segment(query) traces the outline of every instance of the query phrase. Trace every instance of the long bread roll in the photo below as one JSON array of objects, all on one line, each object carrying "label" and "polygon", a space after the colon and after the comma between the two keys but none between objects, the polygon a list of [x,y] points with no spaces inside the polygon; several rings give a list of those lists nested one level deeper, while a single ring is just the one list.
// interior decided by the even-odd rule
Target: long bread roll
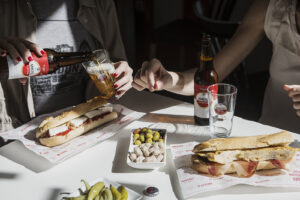
[{"label": "long bread roll", "polygon": [[50,129],[58,126],[78,117],[84,114],[101,106],[107,103],[107,101],[101,98],[97,97],[96,97],[84,103],[82,103],[72,108],[71,110],[63,112],[63,113],[55,117],[49,117],[44,120],[40,125],[37,132],[36,133],[36,137],[38,138],[42,136],[44,134]]},{"label": "long bread roll", "polygon": [[286,131],[282,131],[277,133],[268,135],[261,135],[245,137],[222,138],[220,138],[212,139],[206,142],[203,142],[199,144],[194,148],[193,152],[198,153],[196,152],[211,151],[231,150],[240,149],[249,149],[266,147],[273,146],[284,146],[288,145],[295,140],[293,139],[292,134]]},{"label": "long bread roll", "polygon": [[36,133],[36,138],[38,138],[41,144],[49,147],[56,146],[62,144],[91,130],[103,124],[113,120],[117,118],[118,116],[116,112],[113,112],[112,106],[103,106],[108,102],[100,98],[95,98],[87,102],[80,104],[65,112],[55,117],[50,117],[44,120],[40,125]]},{"label": "long bread roll", "polygon": [[65,143],[70,140],[83,134],[101,125],[113,120],[117,118],[117,113],[115,112],[111,112],[98,120],[91,122],[84,126],[81,126],[73,130],[71,130],[67,135],[49,137],[41,138],[39,139],[40,143],[46,146],[50,147],[59,145]]}]

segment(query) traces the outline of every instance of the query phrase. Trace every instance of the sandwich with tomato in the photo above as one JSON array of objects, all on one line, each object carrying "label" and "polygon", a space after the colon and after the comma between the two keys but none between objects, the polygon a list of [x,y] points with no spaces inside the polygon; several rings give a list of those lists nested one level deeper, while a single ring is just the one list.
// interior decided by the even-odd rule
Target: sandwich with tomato
[{"label": "sandwich with tomato", "polygon": [[69,110],[64,112],[59,115],[54,117],[52,116],[45,119],[40,125],[37,130],[36,134],[36,138],[38,138],[41,144],[47,146],[51,147],[59,145],[65,143],[70,140],[83,134],[101,125],[111,121],[117,118],[118,116],[116,112],[114,112],[112,106],[106,105],[107,101],[101,98],[95,97],[95,98],[86,102],[73,107]]},{"label": "sandwich with tomato", "polygon": [[220,176],[226,174],[233,174],[235,173],[239,176],[246,177],[250,177],[258,170],[266,170],[279,168],[280,169],[287,169],[289,164],[293,159],[297,150],[289,146],[290,143],[294,141],[292,134],[286,131],[282,131],[274,134],[245,137],[225,138],[218,138],[203,142],[195,146],[193,150],[194,153],[191,158],[191,168],[199,172],[215,176]]}]

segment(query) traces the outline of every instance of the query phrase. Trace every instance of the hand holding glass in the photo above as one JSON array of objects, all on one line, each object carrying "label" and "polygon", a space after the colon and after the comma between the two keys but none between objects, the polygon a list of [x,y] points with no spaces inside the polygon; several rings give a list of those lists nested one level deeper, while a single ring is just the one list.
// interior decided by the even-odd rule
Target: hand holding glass
[{"label": "hand holding glass", "polygon": [[102,49],[100,50],[93,51],[93,59],[90,61],[83,63],[83,65],[91,78],[100,92],[100,96],[105,99],[110,99],[114,97],[116,93],[116,91],[114,85],[115,80],[113,75],[114,71],[114,67],[111,62],[108,55],[107,51],[106,51]]},{"label": "hand holding glass", "polygon": [[237,89],[234,85],[227,84],[217,83],[219,84],[215,84],[208,87],[209,105],[209,116],[210,130],[214,137],[228,137],[231,133],[234,113],[237,93]]}]

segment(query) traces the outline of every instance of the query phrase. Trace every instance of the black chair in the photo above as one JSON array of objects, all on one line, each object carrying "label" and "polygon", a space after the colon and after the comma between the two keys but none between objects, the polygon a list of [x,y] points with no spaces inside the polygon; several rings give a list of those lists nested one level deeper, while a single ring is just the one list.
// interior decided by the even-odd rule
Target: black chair
[{"label": "black chair", "polygon": [[[196,0],[194,4],[194,12],[197,18],[196,20],[190,19],[179,19],[156,29],[153,34],[153,38],[150,46],[149,57],[152,58],[156,57],[157,44],[175,44],[179,46],[180,57],[181,63],[179,63],[179,70],[181,71],[185,70],[184,62],[185,47],[190,46],[199,50],[200,52],[201,46],[201,37],[202,33],[206,33],[212,35],[213,49],[214,54],[220,51],[223,47],[233,35],[240,23],[239,21],[227,21],[234,7],[236,0],[210,1],[205,2],[209,2],[207,14],[205,14],[211,17],[204,16],[203,1],[199,0]],[[245,70],[245,64],[243,61],[224,81],[240,87],[248,88],[247,76]]]},{"label": "black chair", "polygon": [[[152,43],[150,46],[150,58],[155,57],[156,50],[156,46],[161,43],[166,44],[176,44],[180,46],[179,51],[181,54],[181,59],[184,59],[184,49],[188,46],[192,46],[200,51],[201,36],[203,32],[210,34],[213,38],[213,50],[215,54],[222,49],[222,48],[234,34],[240,23],[239,21],[229,21],[233,9],[236,2],[236,0],[195,0],[193,7],[193,12],[196,16],[196,20],[190,19],[182,19],[176,20],[155,30],[152,36]],[[268,71],[251,74],[246,74],[245,66],[245,62],[243,62],[223,81],[225,82],[233,84],[239,88],[235,114],[244,118],[254,120],[258,120],[261,110],[264,91],[268,78]],[[188,102],[193,103],[193,97],[189,97],[178,95],[164,91],[160,91],[159,94],[182,100]],[[179,70],[186,70],[182,61]]]},{"label": "black chair", "polygon": [[[213,48],[214,54],[220,51],[223,47],[234,34],[240,23],[239,21],[226,21],[214,19],[209,18],[203,15],[201,0],[196,0],[194,7],[194,11],[198,19],[199,25],[203,31],[203,32],[207,33],[211,35],[213,39]],[[249,88],[248,80],[245,68],[245,62],[243,61],[224,81],[235,85],[239,88]],[[232,12],[233,7],[232,7],[236,0],[228,0],[226,5]],[[222,19],[229,19],[229,13],[227,9],[225,9]]]}]

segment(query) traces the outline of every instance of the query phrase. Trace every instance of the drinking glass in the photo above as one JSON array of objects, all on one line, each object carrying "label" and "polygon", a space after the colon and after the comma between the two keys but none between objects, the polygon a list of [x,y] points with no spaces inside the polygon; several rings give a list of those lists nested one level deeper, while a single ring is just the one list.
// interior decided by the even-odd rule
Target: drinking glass
[{"label": "drinking glass", "polygon": [[103,49],[99,49],[101,50],[97,50],[93,51],[93,56],[91,60],[83,63],[83,65],[92,80],[100,92],[100,96],[105,99],[110,99],[114,97],[116,93],[116,91],[114,85],[115,79],[113,75],[114,71],[115,70],[113,65],[109,58],[108,52]]},{"label": "drinking glass", "polygon": [[210,130],[211,134],[215,137],[228,137],[231,133],[233,121],[234,112],[235,108],[237,92],[237,88],[235,86],[228,84],[218,83],[208,87],[209,110],[209,122]]}]

